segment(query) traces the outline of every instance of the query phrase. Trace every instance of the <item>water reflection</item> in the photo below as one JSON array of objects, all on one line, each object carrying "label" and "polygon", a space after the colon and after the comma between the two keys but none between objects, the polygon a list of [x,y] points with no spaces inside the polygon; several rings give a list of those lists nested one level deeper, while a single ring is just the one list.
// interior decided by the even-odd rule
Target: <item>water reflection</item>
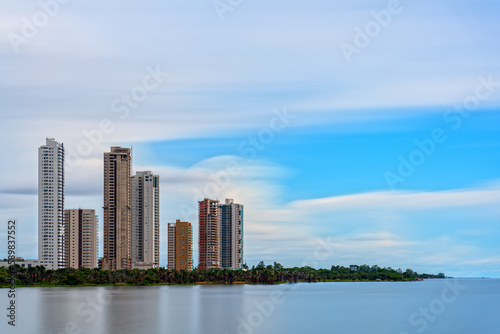
[{"label": "water reflection", "polygon": [[[223,286],[209,285],[187,286],[59,288],[19,288],[17,292],[17,320],[15,328],[8,326],[5,320],[0,323],[0,333],[36,333],[59,334],[63,333],[122,334],[150,333],[229,334],[241,333],[264,334],[287,333],[387,333],[414,332],[418,328],[409,323],[409,316],[424,307],[428,307],[441,296],[445,281],[435,280],[421,283],[325,283],[269,286],[259,285],[243,285]],[[429,321],[426,334],[449,332],[458,333],[497,333],[500,321],[495,315],[500,307],[500,280],[468,280],[461,284],[467,284],[467,290],[443,311],[435,321]]]}]

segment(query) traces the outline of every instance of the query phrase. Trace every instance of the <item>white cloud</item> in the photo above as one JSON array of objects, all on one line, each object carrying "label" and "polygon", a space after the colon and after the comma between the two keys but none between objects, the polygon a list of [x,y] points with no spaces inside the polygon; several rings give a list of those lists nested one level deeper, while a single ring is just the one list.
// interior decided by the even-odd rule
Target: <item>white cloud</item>
[{"label": "white cloud", "polygon": [[472,206],[500,203],[500,189],[496,188],[484,189],[465,189],[449,191],[429,192],[420,192],[422,193],[397,191],[393,192],[378,192],[332,197],[318,199],[297,201],[290,204],[291,206],[300,210],[315,211],[326,211],[343,210],[351,208],[362,207],[367,209],[378,208],[386,208],[416,210],[435,208],[442,208]]},{"label": "white cloud", "polygon": [[[318,266],[328,267],[333,264],[358,264],[362,263],[401,267],[405,266],[427,271],[435,270],[462,273],[466,272],[469,265],[493,252],[493,248],[483,248],[482,244],[463,235],[461,231],[477,227],[477,222],[457,219],[463,213],[474,215],[475,212],[480,211],[482,224],[492,224],[500,218],[500,212],[497,207],[500,200],[500,189],[494,183],[487,187],[422,193],[412,192],[380,192],[298,201],[280,207],[280,209],[272,208],[253,213],[252,221],[246,222],[253,225],[248,232],[250,250],[247,250],[254,262],[259,258],[257,254],[270,261],[273,257],[269,252],[260,252],[271,239],[273,244],[284,245],[279,254],[275,253],[274,258],[284,257],[287,265],[292,265],[303,259],[308,259]],[[321,240],[330,246],[328,256],[325,260],[315,261],[313,255],[318,247],[311,240]],[[412,219],[415,213],[422,215],[417,220]],[[438,217],[438,222],[432,218],[433,214]],[[478,268],[470,267],[472,273]],[[254,249],[259,252],[252,253]]]}]

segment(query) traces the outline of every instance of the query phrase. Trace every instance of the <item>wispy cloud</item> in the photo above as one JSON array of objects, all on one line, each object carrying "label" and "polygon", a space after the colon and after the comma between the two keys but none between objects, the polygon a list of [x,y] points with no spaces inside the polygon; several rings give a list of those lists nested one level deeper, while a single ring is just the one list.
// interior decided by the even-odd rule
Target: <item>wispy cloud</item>
[{"label": "wispy cloud", "polygon": [[368,209],[375,208],[382,208],[387,207],[397,209],[420,210],[424,209],[472,206],[500,203],[500,189],[495,188],[489,189],[465,189],[449,191],[429,192],[406,192],[402,191],[388,192],[377,192],[308,200],[297,201],[291,204],[292,207],[303,210],[318,211],[326,211],[343,210],[355,207],[364,207]]}]

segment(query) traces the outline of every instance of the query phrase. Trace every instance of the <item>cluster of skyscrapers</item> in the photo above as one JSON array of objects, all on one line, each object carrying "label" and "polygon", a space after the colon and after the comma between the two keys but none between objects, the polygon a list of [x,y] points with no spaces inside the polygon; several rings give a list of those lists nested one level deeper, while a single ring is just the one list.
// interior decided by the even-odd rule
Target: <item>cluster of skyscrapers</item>
[{"label": "cluster of skyscrapers", "polygon": [[46,145],[39,147],[39,158],[38,213],[39,220],[38,237],[38,263],[49,269],[55,269],[67,267],[73,267],[77,268],[83,266],[92,268],[96,267],[98,250],[98,226],[95,210],[69,209],[64,209],[65,182],[64,173],[64,149],[63,144],[57,142],[53,139],[46,139]]},{"label": "cluster of skyscrapers", "polygon": [[227,268],[238,269],[243,267],[243,205],[234,203],[233,199],[226,199],[225,204],[220,204],[218,200],[209,199],[205,198],[204,200],[199,202],[199,269],[222,268]]},{"label": "cluster of skyscrapers", "polygon": [[[158,268],[160,259],[159,176],[150,171],[138,171],[135,175],[131,175],[131,149],[116,146],[104,154],[104,193],[103,256],[98,260],[98,219],[94,209],[65,209],[64,204],[65,189],[64,160],[64,145],[51,138],[46,138],[46,144],[39,148],[39,232],[38,263],[49,269],[72,267],[101,268],[106,270]],[[224,205],[215,200],[205,199],[199,202],[199,269],[220,268],[242,269],[243,261],[243,205],[234,203],[233,199],[227,199]],[[193,232],[191,223],[178,220],[168,224],[168,269],[189,270],[193,269]]]},{"label": "cluster of skyscrapers", "polygon": [[160,226],[159,215],[159,176],[154,174],[150,171],[140,171],[131,177],[131,149],[116,146],[111,148],[111,152],[104,153],[104,239],[103,256],[99,261],[99,267],[106,270],[113,270],[137,268],[142,269],[159,267],[160,242],[159,237]]}]

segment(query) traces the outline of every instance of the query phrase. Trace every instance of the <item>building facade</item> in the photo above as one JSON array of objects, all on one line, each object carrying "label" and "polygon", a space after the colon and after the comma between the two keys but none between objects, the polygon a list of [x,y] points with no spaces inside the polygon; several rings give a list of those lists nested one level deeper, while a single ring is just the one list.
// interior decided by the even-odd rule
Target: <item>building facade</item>
[{"label": "building facade", "polygon": [[68,263],[66,256],[67,252],[64,248],[64,242],[65,228],[63,220],[64,200],[65,183],[64,174],[64,162],[65,152],[63,144],[58,142],[52,138],[47,138],[45,145],[39,147],[38,154],[38,256],[39,264],[44,266],[48,269],[52,270],[66,267]]},{"label": "building facade", "polygon": [[199,261],[198,268],[200,269],[221,268],[221,219],[219,201],[205,198],[204,200],[199,202]]},{"label": "building facade", "polygon": [[105,270],[131,269],[131,152],[130,148],[115,147],[111,147],[111,152],[104,153],[104,213],[103,258],[99,260],[99,267]]},{"label": "building facade", "polygon": [[131,204],[132,208],[131,217],[131,248],[132,266],[143,269],[148,268],[159,268],[160,246],[159,195],[159,176],[154,174],[150,171],[137,172],[132,178],[131,183],[132,190],[131,195]]},{"label": "building facade", "polygon": [[66,209],[64,212],[64,222],[66,227],[65,246],[67,252],[68,266],[74,268],[79,268],[84,267],[93,269],[97,267],[98,247],[98,219],[93,209]]},{"label": "building facade", "polygon": [[193,236],[193,232],[191,223],[178,220],[174,223],[169,223],[168,226],[168,269],[170,270],[174,269],[179,270],[193,270],[193,249],[192,244]]},{"label": "building facade", "polygon": [[175,239],[176,235],[175,234],[175,230],[176,224],[174,223],[168,223],[168,253],[167,258],[168,256],[167,269],[171,270],[175,268]]},{"label": "building facade", "polygon": [[243,205],[234,203],[234,199],[226,199],[224,204],[220,204],[221,222],[221,262],[222,268],[239,269],[243,267]]},{"label": "building facade", "polygon": [[[21,268],[25,268],[36,267],[40,265],[39,260],[37,259],[25,259],[21,257],[16,257],[14,262],[16,263],[14,264],[21,266]],[[0,267],[8,267],[13,263],[9,264],[9,261],[0,260]]]}]

